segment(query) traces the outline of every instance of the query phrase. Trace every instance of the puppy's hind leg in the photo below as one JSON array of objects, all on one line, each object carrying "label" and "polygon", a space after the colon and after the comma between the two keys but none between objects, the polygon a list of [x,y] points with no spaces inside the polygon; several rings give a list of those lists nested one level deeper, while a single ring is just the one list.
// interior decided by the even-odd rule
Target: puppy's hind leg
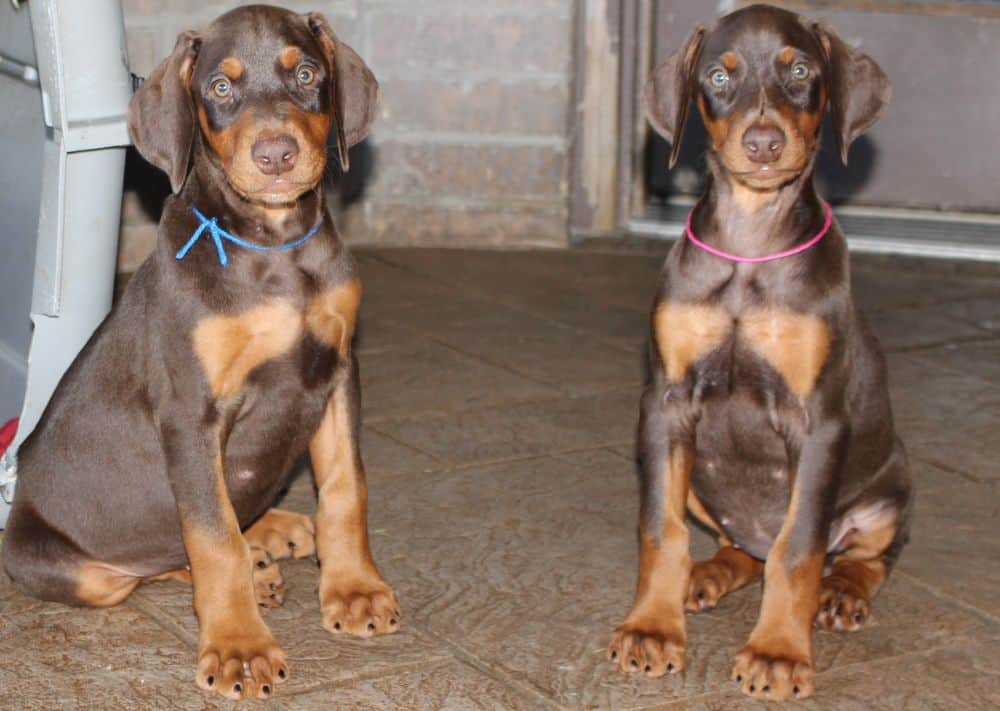
[{"label": "puppy's hind leg", "polygon": [[829,630],[855,632],[865,625],[870,614],[872,601],[885,582],[908,539],[913,506],[912,488],[907,459],[901,444],[897,441],[894,451],[873,479],[871,487],[875,492],[855,503],[832,524],[829,550],[836,554],[829,572],[822,580],[819,598],[819,608],[815,620],[815,626]]},{"label": "puppy's hind leg", "polygon": [[839,547],[844,551],[835,557],[828,575],[822,579],[819,600],[819,608],[815,620],[816,626],[829,630],[855,632],[865,626],[871,611],[871,603],[886,580],[897,557],[907,538],[907,525],[900,523],[900,517],[892,506],[878,502],[862,508],[848,516],[849,524],[859,524],[858,528],[852,528]]},{"label": "puppy's hind leg", "polygon": [[124,601],[140,581],[140,576],[121,567],[92,559],[64,534],[49,525],[30,504],[20,502],[14,507],[3,542],[3,563],[5,569],[18,588],[27,594],[43,600],[83,606],[110,607]]},{"label": "puppy's hind leg", "polygon": [[732,542],[723,532],[721,528],[694,493],[689,490],[687,504],[688,511],[693,517],[715,533],[718,540],[719,547],[712,559],[696,562],[692,568],[685,606],[687,611],[695,613],[711,610],[723,596],[756,580],[763,574],[764,564],[734,546]]}]

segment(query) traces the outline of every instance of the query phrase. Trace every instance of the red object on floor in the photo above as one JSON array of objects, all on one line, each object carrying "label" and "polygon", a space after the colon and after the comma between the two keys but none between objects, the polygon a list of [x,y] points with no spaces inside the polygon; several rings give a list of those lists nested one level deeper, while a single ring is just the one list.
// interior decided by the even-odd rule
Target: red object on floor
[{"label": "red object on floor", "polygon": [[14,418],[5,423],[0,429],[0,455],[3,455],[14,439],[18,426],[18,419]]}]

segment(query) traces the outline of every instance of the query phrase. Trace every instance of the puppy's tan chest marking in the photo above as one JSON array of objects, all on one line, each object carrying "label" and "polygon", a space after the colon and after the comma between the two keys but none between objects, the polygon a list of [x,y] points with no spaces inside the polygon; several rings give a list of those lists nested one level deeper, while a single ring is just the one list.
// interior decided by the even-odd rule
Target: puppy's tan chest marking
[{"label": "puppy's tan chest marking", "polygon": [[728,313],[719,307],[702,304],[663,302],[657,310],[654,319],[654,327],[657,346],[669,381],[675,383],[681,381],[692,364],[719,346],[731,331],[733,326],[733,319]]},{"label": "puppy's tan chest marking", "polygon": [[317,295],[306,309],[305,323],[310,333],[323,344],[334,347],[342,357],[349,351],[354,332],[357,312],[360,302],[362,291],[360,279],[355,278]]},{"label": "puppy's tan chest marking", "polygon": [[657,310],[654,319],[655,338],[668,380],[673,383],[680,382],[693,364],[720,346],[735,329],[740,342],[760,356],[783,377],[789,390],[799,398],[805,398],[811,393],[829,354],[831,336],[826,322],[814,315],[796,313],[774,308],[753,309],[735,319],[724,309],[707,304],[663,302]]},{"label": "puppy's tan chest marking", "polygon": [[262,363],[287,353],[297,341],[302,331],[302,314],[291,304],[284,301],[273,301],[255,307],[236,316],[213,315],[205,317],[198,323],[193,332],[194,351],[201,364],[213,393],[217,397],[226,397],[239,391],[251,371]]},{"label": "puppy's tan chest marking", "polygon": [[250,372],[263,363],[289,353],[306,331],[322,344],[335,348],[342,357],[349,351],[354,332],[357,312],[361,296],[361,282],[356,278],[317,294],[303,311],[286,301],[270,301],[235,316],[213,315],[203,318],[195,327],[192,338],[195,352],[215,397],[226,397],[240,391]]},{"label": "puppy's tan chest marking", "polygon": [[826,322],[818,316],[791,312],[772,308],[753,310],[740,320],[739,329],[740,339],[761,356],[781,375],[790,391],[801,399],[811,394],[829,354],[831,339],[830,329]]}]

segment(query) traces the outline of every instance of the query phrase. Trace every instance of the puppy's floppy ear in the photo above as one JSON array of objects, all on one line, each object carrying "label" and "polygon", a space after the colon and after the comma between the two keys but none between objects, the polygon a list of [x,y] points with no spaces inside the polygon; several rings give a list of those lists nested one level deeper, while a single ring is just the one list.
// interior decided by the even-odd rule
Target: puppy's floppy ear
[{"label": "puppy's floppy ear", "polygon": [[892,91],[890,81],[876,62],[869,56],[847,45],[826,22],[820,20],[812,23],[812,31],[824,52],[826,61],[827,84],[833,128],[843,163],[847,164],[849,147],[853,141],[879,120],[889,103]]},{"label": "puppy's floppy ear", "polygon": [[673,167],[677,160],[684,126],[693,92],[692,73],[699,57],[705,30],[701,25],[696,25],[683,44],[666,62],[656,69],[647,82],[642,93],[642,102],[653,128],[671,143],[669,167]]},{"label": "puppy's floppy ear", "polygon": [[169,177],[173,193],[178,193],[183,186],[188,172],[195,129],[194,105],[190,92],[190,83],[201,42],[200,38],[196,33],[188,31],[180,34],[172,54],[157,66],[134,94],[129,104],[127,122],[134,145],[146,160],[166,172]]},{"label": "puppy's floppy ear", "polygon": [[341,166],[345,172],[349,170],[348,149],[365,138],[375,118],[380,96],[378,83],[370,69],[353,49],[339,40],[331,29],[321,13],[312,11],[306,16],[310,30],[317,38],[326,53],[331,70],[329,86],[331,103],[334,113]]}]

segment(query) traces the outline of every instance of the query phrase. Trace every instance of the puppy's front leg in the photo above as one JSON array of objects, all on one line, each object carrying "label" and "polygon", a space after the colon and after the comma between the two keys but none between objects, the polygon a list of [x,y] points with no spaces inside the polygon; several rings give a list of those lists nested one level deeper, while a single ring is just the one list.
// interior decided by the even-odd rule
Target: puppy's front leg
[{"label": "puppy's front leg", "polygon": [[640,434],[644,485],[640,525],[640,557],[638,581],[634,603],[626,619],[617,629],[608,650],[609,658],[625,672],[643,672],[651,677],[683,670],[686,639],[684,607],[691,567],[689,547],[690,535],[684,519],[690,477],[694,459],[694,448],[690,428],[684,413],[687,408],[670,400],[662,386],[652,386],[645,392],[641,405]]},{"label": "puppy's front leg", "polygon": [[640,443],[642,454],[643,487],[640,520],[641,547],[638,586],[631,612],[615,633],[607,653],[625,672],[641,671],[652,677],[679,671],[684,667],[685,632],[684,607],[692,565],[689,548],[690,535],[684,519],[696,449],[695,432],[701,398],[697,375],[689,376],[690,367],[719,346],[732,328],[732,318],[719,308],[703,304],[660,301],[654,309],[650,367],[654,380],[644,393],[640,406]]},{"label": "puppy's front leg", "polygon": [[353,354],[346,354],[337,373],[333,392],[321,423],[310,444],[310,452],[318,493],[316,521],[316,548],[321,567],[319,593],[324,627],[333,633],[348,633],[367,637],[399,631],[401,613],[395,593],[382,577],[371,556],[367,527],[367,486],[358,444],[360,409],[360,391],[357,362]]},{"label": "puppy's front leg", "polygon": [[762,699],[777,700],[809,697],[813,692],[812,643],[812,626],[818,609],[820,588],[830,523],[830,508],[836,494],[836,485],[844,459],[849,430],[845,419],[828,417],[813,426],[798,449],[793,442],[789,442],[790,459],[795,475],[788,509],[783,524],[766,560],[764,594],[759,618],[747,644],[736,656],[732,677],[746,694]]},{"label": "puppy's front leg", "polygon": [[168,472],[178,508],[185,548],[189,559],[194,593],[194,606],[199,621],[198,666],[196,679],[199,686],[233,699],[254,695],[258,698],[269,698],[275,686],[289,678],[283,650],[274,640],[259,613],[253,585],[253,571],[249,548],[241,533],[236,515],[227,492],[223,468],[224,440],[221,425],[206,426],[199,418],[174,413],[161,417],[161,436],[167,460]]}]

